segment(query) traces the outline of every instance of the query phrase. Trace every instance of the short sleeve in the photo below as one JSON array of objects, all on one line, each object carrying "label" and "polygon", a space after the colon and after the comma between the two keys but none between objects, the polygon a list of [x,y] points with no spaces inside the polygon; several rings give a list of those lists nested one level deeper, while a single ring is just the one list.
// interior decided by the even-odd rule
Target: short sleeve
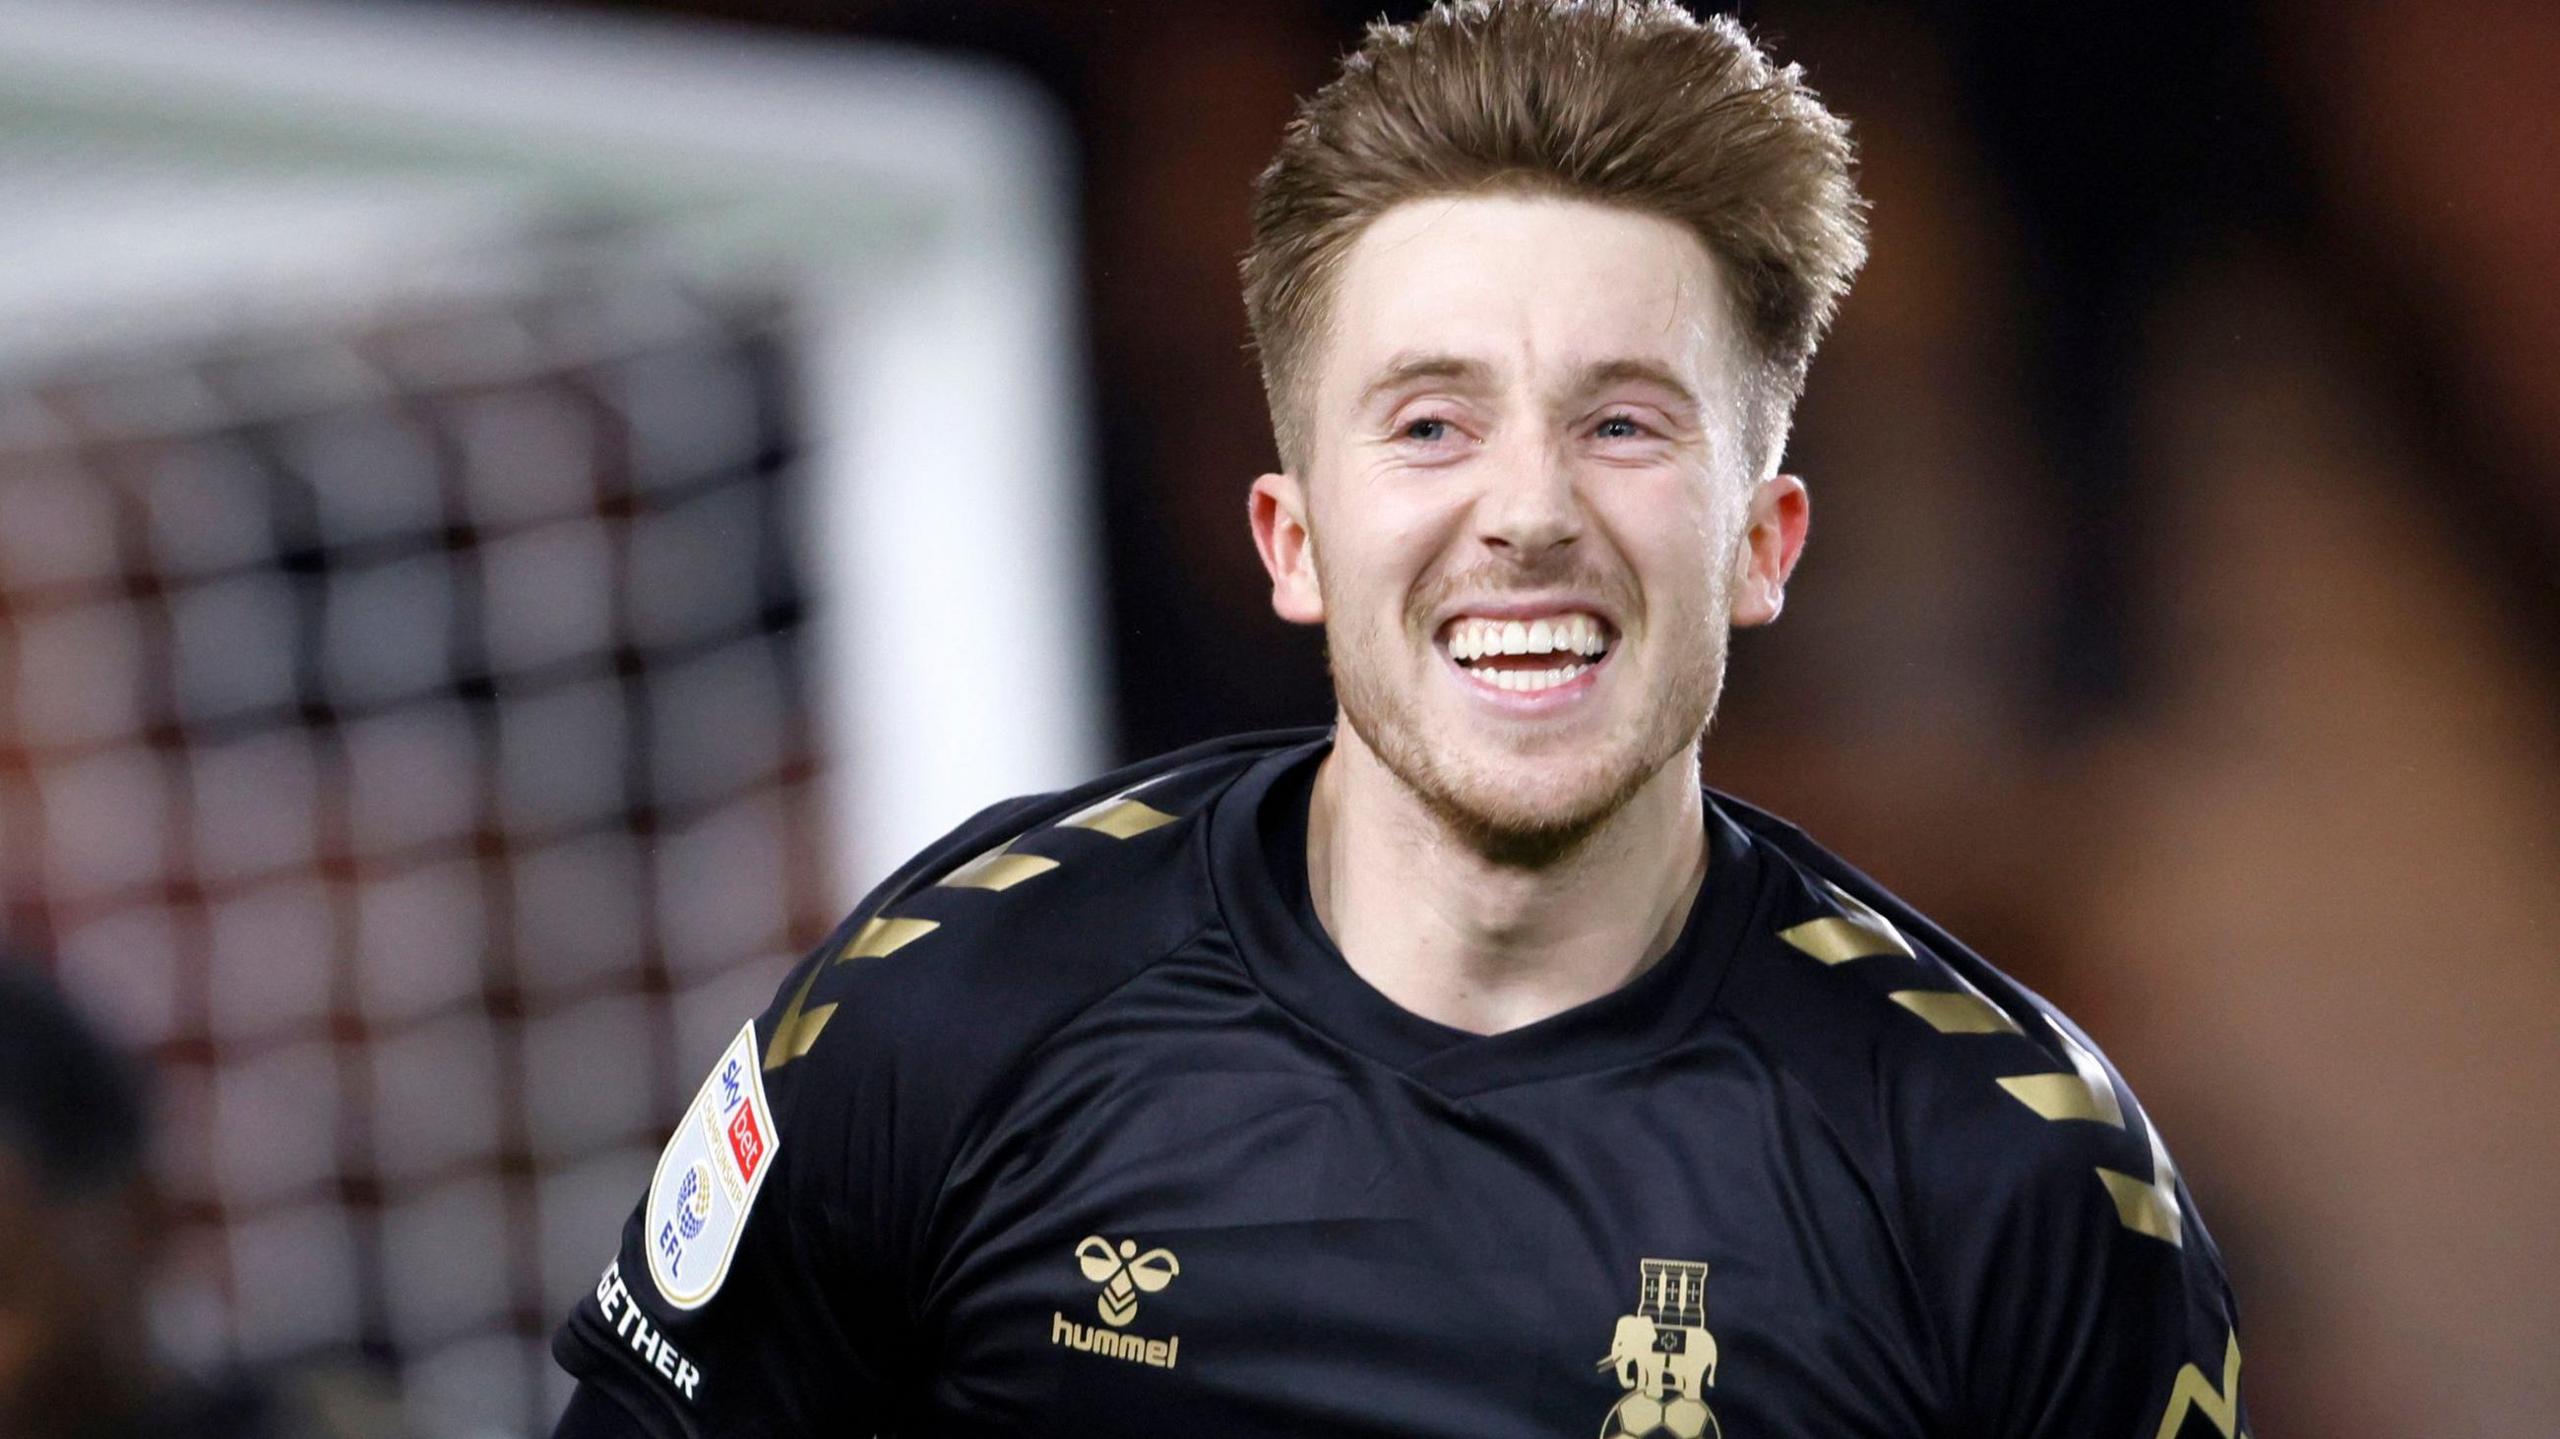
[{"label": "short sleeve", "polygon": [[892,1146],[886,1098],[867,1084],[861,1065],[791,1063],[790,1043],[835,940],[796,967],[769,1011],[744,1025],[706,1075],[659,1156],[648,1190],[623,1225],[619,1247],[554,1338],[554,1357],[587,1388],[613,1399],[653,1436],[869,1434],[886,1423],[907,1336],[899,1280],[906,1266],[889,1216],[901,1201],[887,1190],[898,1170],[875,1151]]},{"label": "short sleeve", "polygon": [[922,1221],[938,1188],[949,1115],[918,1096],[947,1089],[948,1076],[918,1075],[898,1037],[912,1028],[854,983],[868,937],[897,927],[868,918],[1016,824],[1042,802],[1035,797],[993,805],[891,874],[840,927],[791,970],[766,1011],[741,1027],[694,1092],[609,1260],[553,1339],[554,1356],[585,1390],[612,1399],[656,1439],[726,1436],[866,1435],[890,1427],[921,1363],[912,1296]]},{"label": "short sleeve", "polygon": [[2247,1426],[2239,1389],[2240,1347],[2236,1307],[2220,1256],[2166,1150],[2128,1094],[2118,1127],[2091,1119],[2058,1126],[2009,1160],[1971,1192],[1971,1212],[1945,1229],[1956,1251],[1942,1256],[1967,1433],[2015,1439],[2236,1439]]}]

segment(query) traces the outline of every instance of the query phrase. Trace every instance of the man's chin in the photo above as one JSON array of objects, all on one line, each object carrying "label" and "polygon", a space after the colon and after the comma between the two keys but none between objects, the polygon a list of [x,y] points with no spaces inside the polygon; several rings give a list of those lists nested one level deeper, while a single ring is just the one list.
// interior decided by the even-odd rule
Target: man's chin
[{"label": "man's chin", "polygon": [[1572,856],[1627,805],[1651,777],[1653,767],[1632,761],[1606,767],[1584,763],[1561,774],[1551,769],[1525,777],[1512,765],[1435,756],[1409,773],[1391,759],[1388,764],[1462,842],[1493,864],[1540,869]]},{"label": "man's chin", "polygon": [[1343,716],[1364,747],[1464,845],[1494,864],[1540,869],[1574,856],[1696,738],[1694,730],[1683,740],[1590,715],[1580,725],[1515,727],[1488,723],[1481,713],[1433,713],[1369,700],[1382,698],[1353,683],[1337,668],[1336,681]]}]

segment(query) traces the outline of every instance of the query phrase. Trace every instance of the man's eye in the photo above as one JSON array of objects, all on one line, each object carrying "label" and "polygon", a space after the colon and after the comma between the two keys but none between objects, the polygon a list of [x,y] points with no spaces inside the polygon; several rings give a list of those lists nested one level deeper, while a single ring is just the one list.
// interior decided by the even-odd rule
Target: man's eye
[{"label": "man's eye", "polygon": [[1642,424],[1631,416],[1623,415],[1612,415],[1600,421],[1596,431],[1597,438],[1606,439],[1628,439],[1639,438],[1647,432]]},{"label": "man's eye", "polygon": [[1415,419],[1402,428],[1401,434],[1405,438],[1425,443],[1434,443],[1446,438],[1449,430],[1449,421],[1437,418]]}]

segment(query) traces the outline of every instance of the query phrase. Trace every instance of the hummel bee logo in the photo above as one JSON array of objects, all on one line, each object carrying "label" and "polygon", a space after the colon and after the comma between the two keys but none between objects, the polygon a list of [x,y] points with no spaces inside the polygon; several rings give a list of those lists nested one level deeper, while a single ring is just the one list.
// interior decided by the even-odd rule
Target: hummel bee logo
[{"label": "hummel bee logo", "polygon": [[1161,1292],[1181,1273],[1177,1258],[1162,1247],[1140,1254],[1135,1241],[1123,1240],[1116,1247],[1099,1235],[1085,1237],[1077,1246],[1076,1254],[1082,1274],[1089,1280],[1104,1286],[1096,1302],[1101,1318],[1114,1327],[1124,1327],[1135,1318],[1139,1294]]},{"label": "hummel bee logo", "polygon": [[1114,1241],[1092,1234],[1079,1242],[1073,1251],[1081,1274],[1089,1281],[1103,1286],[1096,1300],[1098,1312],[1109,1328],[1072,1323],[1061,1313],[1053,1313],[1052,1342],[1067,1347],[1166,1368],[1174,1367],[1178,1359],[1179,1335],[1155,1340],[1134,1334],[1115,1333],[1135,1320],[1140,1295],[1162,1292],[1181,1272],[1178,1259],[1168,1250],[1158,1247],[1141,1252],[1135,1240]]}]

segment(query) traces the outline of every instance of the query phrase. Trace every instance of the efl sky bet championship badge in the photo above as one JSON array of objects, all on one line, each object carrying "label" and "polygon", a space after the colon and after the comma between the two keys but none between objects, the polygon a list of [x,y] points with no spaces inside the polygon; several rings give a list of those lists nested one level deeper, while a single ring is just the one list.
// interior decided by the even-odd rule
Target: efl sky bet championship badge
[{"label": "efl sky bet championship badge", "polygon": [[649,1193],[646,1213],[648,1266],[662,1298],[679,1309],[694,1309],[709,1300],[724,1280],[754,1199],[771,1168],[780,1141],[755,1058],[756,1038],[752,1019],[724,1051],[663,1150]]}]

